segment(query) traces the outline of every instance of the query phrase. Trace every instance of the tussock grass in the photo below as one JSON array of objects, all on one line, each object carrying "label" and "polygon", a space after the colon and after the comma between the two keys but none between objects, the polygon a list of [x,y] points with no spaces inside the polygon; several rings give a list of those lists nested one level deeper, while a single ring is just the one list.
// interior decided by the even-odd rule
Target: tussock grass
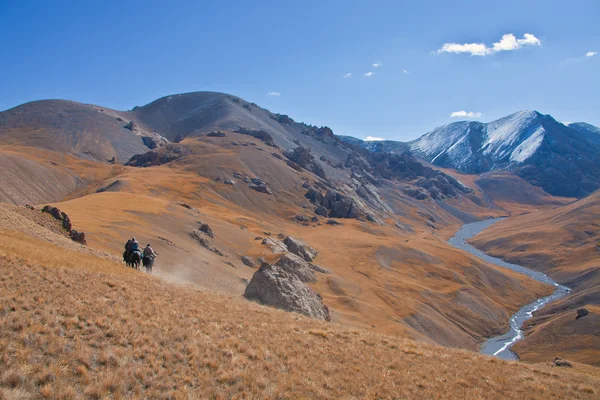
[{"label": "tussock grass", "polygon": [[68,264],[69,249],[56,248],[47,265],[24,261],[4,253],[0,258],[0,398],[38,398],[66,399],[141,398],[164,399],[209,398],[543,398],[550,397],[595,398],[600,390],[599,374],[553,368],[546,365],[528,365],[492,359],[467,351],[451,350],[312,320],[295,314],[286,313],[213,292],[172,285],[158,279],[135,273],[122,273],[108,264],[103,268],[85,265],[59,266],[59,255]]}]

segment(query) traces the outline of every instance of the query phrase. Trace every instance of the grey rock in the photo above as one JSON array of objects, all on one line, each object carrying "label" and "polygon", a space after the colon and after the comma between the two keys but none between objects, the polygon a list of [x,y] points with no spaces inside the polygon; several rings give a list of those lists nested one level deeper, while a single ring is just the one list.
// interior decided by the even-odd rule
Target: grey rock
[{"label": "grey rock", "polygon": [[295,217],[296,221],[303,222],[308,222],[310,220],[307,216],[303,215],[296,215]]},{"label": "grey rock", "polygon": [[312,263],[308,263],[309,268],[310,268],[315,271],[324,274],[330,274],[331,272],[327,269]]},{"label": "grey rock", "polygon": [[315,214],[325,217],[329,217],[328,216],[329,211],[323,206],[319,206],[314,210]]},{"label": "grey rock", "polygon": [[590,311],[585,308],[581,308],[577,310],[577,314],[576,319],[579,319],[588,315]]},{"label": "grey rock", "polygon": [[553,363],[554,366],[561,367],[565,367],[572,368],[573,366],[571,363],[565,360],[563,360],[559,357],[556,357]]},{"label": "grey rock", "polygon": [[303,282],[317,282],[316,276],[313,270],[311,269],[306,261],[298,256],[290,253],[286,253],[274,264],[287,272],[294,275]]},{"label": "grey rock", "polygon": [[224,182],[224,184],[228,185],[235,186],[235,181],[231,179],[225,179]]},{"label": "grey rock", "polygon": [[221,256],[225,255],[218,249],[211,244],[209,240],[197,231],[193,231],[190,235],[192,239],[193,239],[197,242],[203,247],[207,249],[212,252]]},{"label": "grey rock", "polygon": [[214,234],[212,230],[208,224],[200,224],[199,231],[205,234],[211,238],[214,238]]},{"label": "grey rock", "polygon": [[255,267],[255,263],[254,262],[251,258],[246,256],[242,256],[241,259],[241,260],[243,263],[245,265],[249,267],[253,268]]},{"label": "grey rock", "polygon": [[266,185],[262,185],[250,184],[248,187],[258,192],[263,193],[270,195],[272,194],[272,192]]},{"label": "grey rock", "polygon": [[303,258],[304,260],[309,261],[313,261],[317,255],[317,251],[313,248],[296,239],[289,236],[284,239],[284,243],[288,250],[292,253]]},{"label": "grey rock", "polygon": [[285,245],[280,241],[275,239],[270,238],[267,238],[263,239],[262,244],[268,246],[274,254],[279,254],[288,252],[287,251],[287,249]]},{"label": "grey rock", "polygon": [[283,270],[282,268],[263,263],[259,270],[254,274],[250,282],[246,288],[244,295],[247,299],[266,305],[278,308],[286,311],[299,313],[311,317],[327,321],[331,320],[328,308],[323,303],[322,297],[307,286],[294,275]]}]

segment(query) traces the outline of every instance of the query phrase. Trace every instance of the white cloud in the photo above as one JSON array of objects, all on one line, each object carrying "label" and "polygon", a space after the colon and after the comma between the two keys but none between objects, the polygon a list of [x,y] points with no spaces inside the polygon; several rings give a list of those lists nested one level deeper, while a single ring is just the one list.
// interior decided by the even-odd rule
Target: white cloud
[{"label": "white cloud", "polygon": [[346,73],[344,76],[345,79],[350,78],[352,75],[352,73],[348,72],[350,73]]},{"label": "white cloud", "polygon": [[452,112],[450,116],[452,118],[478,118],[482,116],[483,115],[479,112],[475,112],[469,111],[469,112],[462,110],[460,111]]},{"label": "white cloud", "polygon": [[467,53],[473,56],[485,56],[503,51],[513,51],[521,48],[525,46],[536,45],[541,45],[541,41],[532,34],[528,33],[524,34],[523,38],[517,39],[513,33],[503,35],[500,41],[493,43],[492,48],[483,43],[468,43],[464,44],[450,43],[445,43],[437,52],[438,54],[443,53]]},{"label": "white cloud", "polygon": [[598,53],[599,52],[591,51],[587,53],[586,52],[586,57],[592,57],[597,55]]},{"label": "white cloud", "polygon": [[384,138],[371,136],[367,136],[364,140],[365,141],[381,141],[385,140]]},{"label": "white cloud", "polygon": [[276,97],[280,96],[280,93],[275,91],[271,91],[267,93],[267,96],[276,96]]},{"label": "white cloud", "polygon": [[377,68],[383,65],[379,62],[376,62],[371,65],[375,68]]},{"label": "white cloud", "polygon": [[368,72],[364,74],[364,76],[369,77],[373,76],[375,74],[372,72]]},{"label": "white cloud", "polygon": [[402,69],[402,72],[405,74],[409,74],[410,72],[408,70],[404,69]]}]

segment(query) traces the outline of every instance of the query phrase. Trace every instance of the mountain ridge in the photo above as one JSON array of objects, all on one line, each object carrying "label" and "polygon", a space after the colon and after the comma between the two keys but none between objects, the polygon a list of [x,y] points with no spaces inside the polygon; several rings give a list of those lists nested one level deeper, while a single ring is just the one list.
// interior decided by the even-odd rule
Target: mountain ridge
[{"label": "mountain ridge", "polygon": [[[406,145],[412,154],[438,167],[451,168],[463,173],[478,174],[499,170],[508,170],[525,179],[534,185],[542,187],[548,194],[566,197],[582,197],[600,188],[600,130],[592,125],[583,123],[565,125],[546,115],[534,110],[522,110],[497,120],[486,123],[475,121],[460,121],[438,127],[416,139],[407,143],[397,142],[396,148],[403,152]],[[376,152],[379,147],[390,148],[390,144],[376,144],[363,141],[360,146]]]}]

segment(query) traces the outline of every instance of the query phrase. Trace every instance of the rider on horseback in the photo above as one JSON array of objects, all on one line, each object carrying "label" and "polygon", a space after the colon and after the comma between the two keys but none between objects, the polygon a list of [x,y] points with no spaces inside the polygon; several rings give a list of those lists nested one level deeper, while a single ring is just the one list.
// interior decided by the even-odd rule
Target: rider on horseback
[{"label": "rider on horseback", "polygon": [[133,238],[128,240],[125,246],[125,251],[123,257],[125,262],[128,262],[132,253],[135,251],[139,251],[139,244],[135,238]]},{"label": "rider on horseback", "polygon": [[149,244],[147,244],[143,251],[143,256],[146,257],[152,257],[152,258],[156,257],[156,254]]},{"label": "rider on horseback", "polygon": [[146,269],[146,272],[151,273],[152,273],[152,269],[154,262],[154,260],[157,255],[151,247],[149,243],[143,250],[143,264]]}]

